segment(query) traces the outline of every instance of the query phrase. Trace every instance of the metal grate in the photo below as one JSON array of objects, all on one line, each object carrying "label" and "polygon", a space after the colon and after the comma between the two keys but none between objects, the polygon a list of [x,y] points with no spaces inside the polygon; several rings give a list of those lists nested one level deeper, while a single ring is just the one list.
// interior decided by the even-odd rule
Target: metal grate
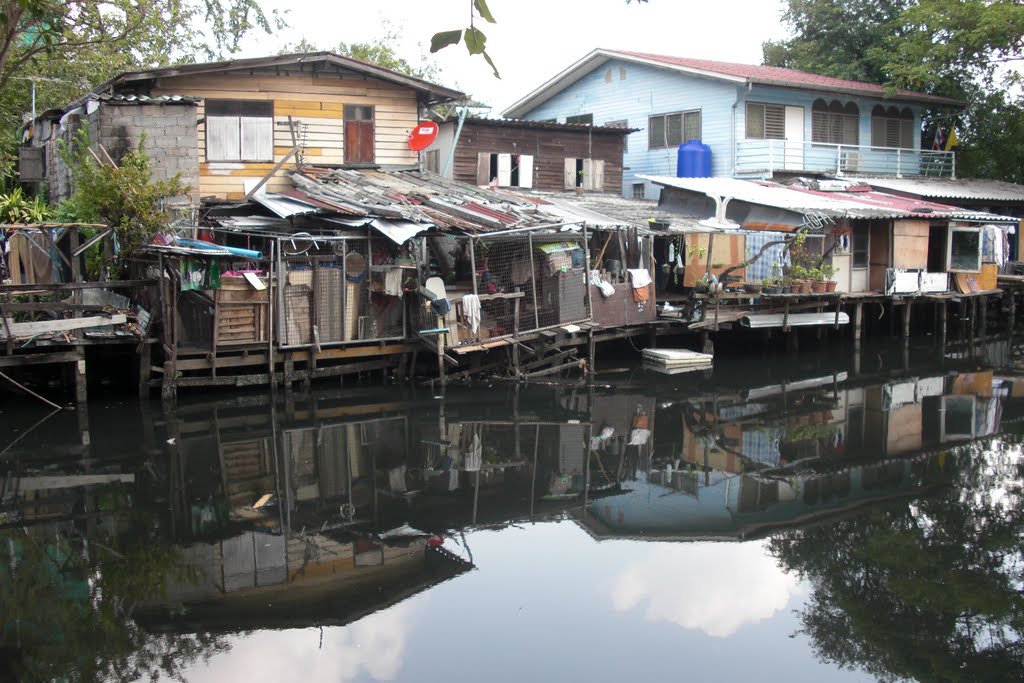
[{"label": "metal grate", "polygon": [[282,275],[279,296],[278,326],[281,347],[323,346],[342,345],[374,340],[401,339],[405,334],[404,291],[415,283],[414,271],[395,264],[399,261],[393,245],[382,239],[352,237],[327,239],[307,237],[303,242],[292,237],[280,240],[279,271]]}]

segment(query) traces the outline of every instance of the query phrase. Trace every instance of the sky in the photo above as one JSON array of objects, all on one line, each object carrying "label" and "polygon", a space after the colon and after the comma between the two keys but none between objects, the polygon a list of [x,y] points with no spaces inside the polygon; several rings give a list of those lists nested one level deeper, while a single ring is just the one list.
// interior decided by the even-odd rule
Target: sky
[{"label": "sky", "polygon": [[[760,63],[762,42],[785,37],[786,33],[779,19],[784,4],[779,0],[661,0],[628,4],[623,0],[487,0],[496,25],[477,20],[477,25],[487,36],[487,49],[502,77],[498,80],[480,56],[470,57],[463,45],[450,46],[434,56],[441,71],[440,84],[458,89],[491,106],[494,116],[597,47],[754,64]],[[323,49],[332,49],[340,42],[372,42],[387,24],[403,37],[399,55],[416,64],[428,51],[430,38],[435,32],[464,28],[469,22],[470,0],[379,0],[370,3],[345,0],[261,0],[265,10],[285,10],[289,27],[271,36],[254,34],[244,42],[241,57],[265,56],[304,39]]]}]

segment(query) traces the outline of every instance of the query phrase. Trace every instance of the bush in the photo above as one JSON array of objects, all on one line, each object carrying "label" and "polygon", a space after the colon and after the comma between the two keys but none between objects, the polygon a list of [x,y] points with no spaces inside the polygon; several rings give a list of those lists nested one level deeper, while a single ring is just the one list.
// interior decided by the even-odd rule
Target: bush
[{"label": "bush", "polygon": [[138,147],[124,155],[118,165],[98,163],[90,151],[91,141],[87,126],[83,126],[76,134],[72,144],[60,146],[60,154],[71,170],[74,194],[62,207],[62,214],[79,222],[102,223],[114,227],[122,257],[129,256],[141,245],[149,241],[153,234],[167,227],[172,216],[164,206],[166,200],[187,194],[191,188],[182,184],[180,173],[170,180],[153,181],[150,166],[150,159],[144,150],[145,139],[140,140]]}]

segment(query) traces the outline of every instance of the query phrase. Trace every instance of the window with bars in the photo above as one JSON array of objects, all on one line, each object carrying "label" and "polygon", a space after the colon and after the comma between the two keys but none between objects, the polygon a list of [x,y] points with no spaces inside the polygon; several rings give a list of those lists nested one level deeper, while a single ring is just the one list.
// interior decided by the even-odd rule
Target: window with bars
[{"label": "window with bars", "polygon": [[746,103],[746,115],[745,138],[750,139],[785,139],[785,106],[776,104]]},{"label": "window with bars", "polygon": [[872,111],[871,126],[872,146],[911,149],[915,148],[914,114],[909,108],[885,107],[877,104]]},{"label": "window with bars", "polygon": [[849,145],[859,145],[859,110],[856,104],[852,102],[844,104],[836,100],[830,102],[820,99],[814,102],[812,106],[812,142],[817,143],[823,143]]},{"label": "window with bars", "polygon": [[205,104],[205,132],[207,161],[216,162],[223,161],[238,162],[242,161],[257,162],[273,161],[273,101],[218,100],[207,100]]},{"label": "window with bars", "polygon": [[648,127],[649,141],[649,149],[671,148],[690,140],[701,140],[701,114],[699,110],[657,115],[649,117]]}]

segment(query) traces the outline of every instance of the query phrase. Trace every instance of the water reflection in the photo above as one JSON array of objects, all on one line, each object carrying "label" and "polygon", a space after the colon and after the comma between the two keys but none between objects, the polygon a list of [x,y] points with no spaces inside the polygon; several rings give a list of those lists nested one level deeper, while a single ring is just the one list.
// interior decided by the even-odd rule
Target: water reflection
[{"label": "water reflection", "polygon": [[[665,378],[634,371],[607,385],[461,390],[442,400],[407,389],[322,392],[279,399],[263,396],[185,403],[169,415],[134,406],[94,407],[85,422],[63,414],[25,437],[1,457],[0,600],[5,674],[16,680],[97,680],[165,675],[205,680],[303,672],[315,678],[392,680],[400,673],[422,616],[424,594],[477,568],[473,532],[513,530],[528,522],[569,521],[594,541],[629,541],[613,549],[623,560],[602,579],[610,615],[630,615],[721,639],[777,618],[802,601],[801,620],[819,659],[879,676],[933,680],[939,668],[965,669],[977,678],[996,670],[1024,671],[1018,637],[1022,623],[1020,459],[1015,434],[1024,411],[1024,383],[1009,373],[973,367],[958,371],[910,370],[875,375],[789,371],[785,380],[720,369],[705,377]],[[330,668],[309,654],[325,646],[336,654]],[[743,541],[743,543],[651,544],[646,541]],[[9,422],[24,430],[33,416],[14,413]],[[230,665],[216,654],[234,650]],[[272,666],[260,652],[276,650]],[[195,666],[213,655],[210,668]]]}]

